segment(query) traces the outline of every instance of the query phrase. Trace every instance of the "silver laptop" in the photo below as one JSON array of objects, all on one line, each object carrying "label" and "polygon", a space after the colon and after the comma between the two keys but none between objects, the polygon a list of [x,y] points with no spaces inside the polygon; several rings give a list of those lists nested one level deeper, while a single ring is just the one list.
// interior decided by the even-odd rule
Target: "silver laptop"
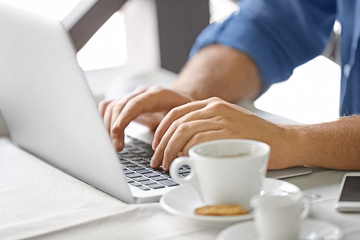
[{"label": "silver laptop", "polygon": [[[129,159],[131,149],[136,151],[132,156],[142,161],[146,156],[145,150],[151,151],[150,146],[135,139],[127,138],[126,145],[132,147],[119,154],[115,152],[83,73],[76,60],[76,50],[68,34],[57,20],[38,15],[4,5],[0,5],[0,34],[1,38],[0,51],[0,109],[6,122],[12,140],[20,147],[67,173],[127,203],[157,201],[164,192],[177,185],[173,183],[166,172],[157,171],[158,176],[150,171],[149,164],[143,163],[143,167]],[[151,175],[154,180],[145,178]],[[138,181],[131,180],[137,177]]]},{"label": "silver laptop", "polygon": [[[157,201],[164,192],[176,186],[167,173],[160,170],[154,173],[145,160],[151,156],[150,145],[132,138],[127,138],[125,151],[117,154],[113,147],[83,73],[76,59],[76,49],[67,32],[59,21],[0,4],[0,109],[6,121],[12,140],[20,147],[65,172],[125,202],[130,203]],[[184,167],[182,174],[186,175],[190,169]],[[305,172],[296,170],[294,176]],[[279,179],[282,173],[271,176]],[[282,171],[284,177],[290,176]]]}]

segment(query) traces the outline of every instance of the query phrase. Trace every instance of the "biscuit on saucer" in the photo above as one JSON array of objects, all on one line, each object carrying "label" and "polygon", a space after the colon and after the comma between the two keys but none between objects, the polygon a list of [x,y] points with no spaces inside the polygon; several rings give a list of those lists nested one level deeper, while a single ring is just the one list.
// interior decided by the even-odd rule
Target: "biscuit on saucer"
[{"label": "biscuit on saucer", "polygon": [[233,204],[223,204],[219,205],[213,205],[205,206],[198,208],[195,210],[195,214],[200,215],[204,215],[223,216],[227,216],[244,215],[249,213],[249,211],[245,210],[241,205]]}]

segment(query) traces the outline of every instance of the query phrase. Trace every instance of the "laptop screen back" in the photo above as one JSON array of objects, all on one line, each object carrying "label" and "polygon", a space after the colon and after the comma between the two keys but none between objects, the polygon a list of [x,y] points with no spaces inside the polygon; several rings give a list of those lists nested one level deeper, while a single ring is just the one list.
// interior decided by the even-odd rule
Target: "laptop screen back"
[{"label": "laptop screen back", "polygon": [[68,173],[126,202],[133,202],[128,185],[122,173],[122,169],[91,94],[86,83],[83,72],[76,61],[75,49],[66,31],[58,21],[6,6],[0,4],[0,34],[2,38],[0,46],[0,108],[7,124],[12,140],[22,148]]}]

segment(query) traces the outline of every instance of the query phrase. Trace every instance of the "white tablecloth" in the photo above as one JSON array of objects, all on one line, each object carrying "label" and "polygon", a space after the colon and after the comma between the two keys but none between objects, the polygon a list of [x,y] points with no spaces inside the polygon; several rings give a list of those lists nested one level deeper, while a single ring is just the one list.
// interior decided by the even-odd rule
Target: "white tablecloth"
[{"label": "white tablecloth", "polygon": [[[217,234],[227,225],[208,224],[187,219],[170,214],[163,210],[159,203],[128,205],[52,167],[15,146],[7,138],[0,138],[0,239],[17,239],[21,238],[50,239],[151,239],[157,240],[170,239],[174,240],[179,239],[216,239]],[[314,169],[313,174],[287,179],[287,181],[297,185],[304,191],[314,197],[310,218],[325,220],[337,225],[344,231],[346,240],[360,239],[360,214],[346,214],[337,212],[333,207],[340,182],[345,172],[322,169]]]}]

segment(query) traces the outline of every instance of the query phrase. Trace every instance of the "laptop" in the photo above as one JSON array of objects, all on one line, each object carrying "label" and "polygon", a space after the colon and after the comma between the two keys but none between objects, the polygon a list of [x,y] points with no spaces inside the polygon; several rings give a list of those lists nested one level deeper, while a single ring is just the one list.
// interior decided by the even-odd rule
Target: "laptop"
[{"label": "laptop", "polygon": [[[153,183],[144,181],[132,182],[132,175],[143,177],[150,174],[148,166],[139,173],[136,164],[123,160],[129,157],[128,149],[120,153],[116,153],[104,125],[96,104],[90,91],[83,72],[77,63],[76,50],[69,35],[60,22],[53,19],[4,5],[0,5],[0,34],[2,38],[0,46],[0,108],[7,125],[12,141],[25,150],[65,172],[127,203],[157,201],[164,192],[177,185],[172,182],[166,172],[158,172],[160,180]],[[151,151],[151,146],[132,138],[126,138],[127,148],[132,143],[138,159],[149,153],[141,152],[136,148]],[[159,186],[159,181],[164,184]]]},{"label": "laptop", "polygon": [[[0,109],[5,120],[12,140],[18,146],[59,169],[121,200],[127,203],[136,203],[158,201],[161,195],[170,189],[177,186],[166,172],[161,170],[154,172],[149,166],[149,159],[152,151],[149,142],[145,142],[130,136],[126,138],[126,149],[120,153],[116,152],[112,144],[85,78],[84,73],[78,64],[76,57],[76,49],[68,33],[59,21],[22,10],[0,4],[0,36],[2,36],[0,47]],[[185,176],[190,170],[185,167],[180,172]]]}]

